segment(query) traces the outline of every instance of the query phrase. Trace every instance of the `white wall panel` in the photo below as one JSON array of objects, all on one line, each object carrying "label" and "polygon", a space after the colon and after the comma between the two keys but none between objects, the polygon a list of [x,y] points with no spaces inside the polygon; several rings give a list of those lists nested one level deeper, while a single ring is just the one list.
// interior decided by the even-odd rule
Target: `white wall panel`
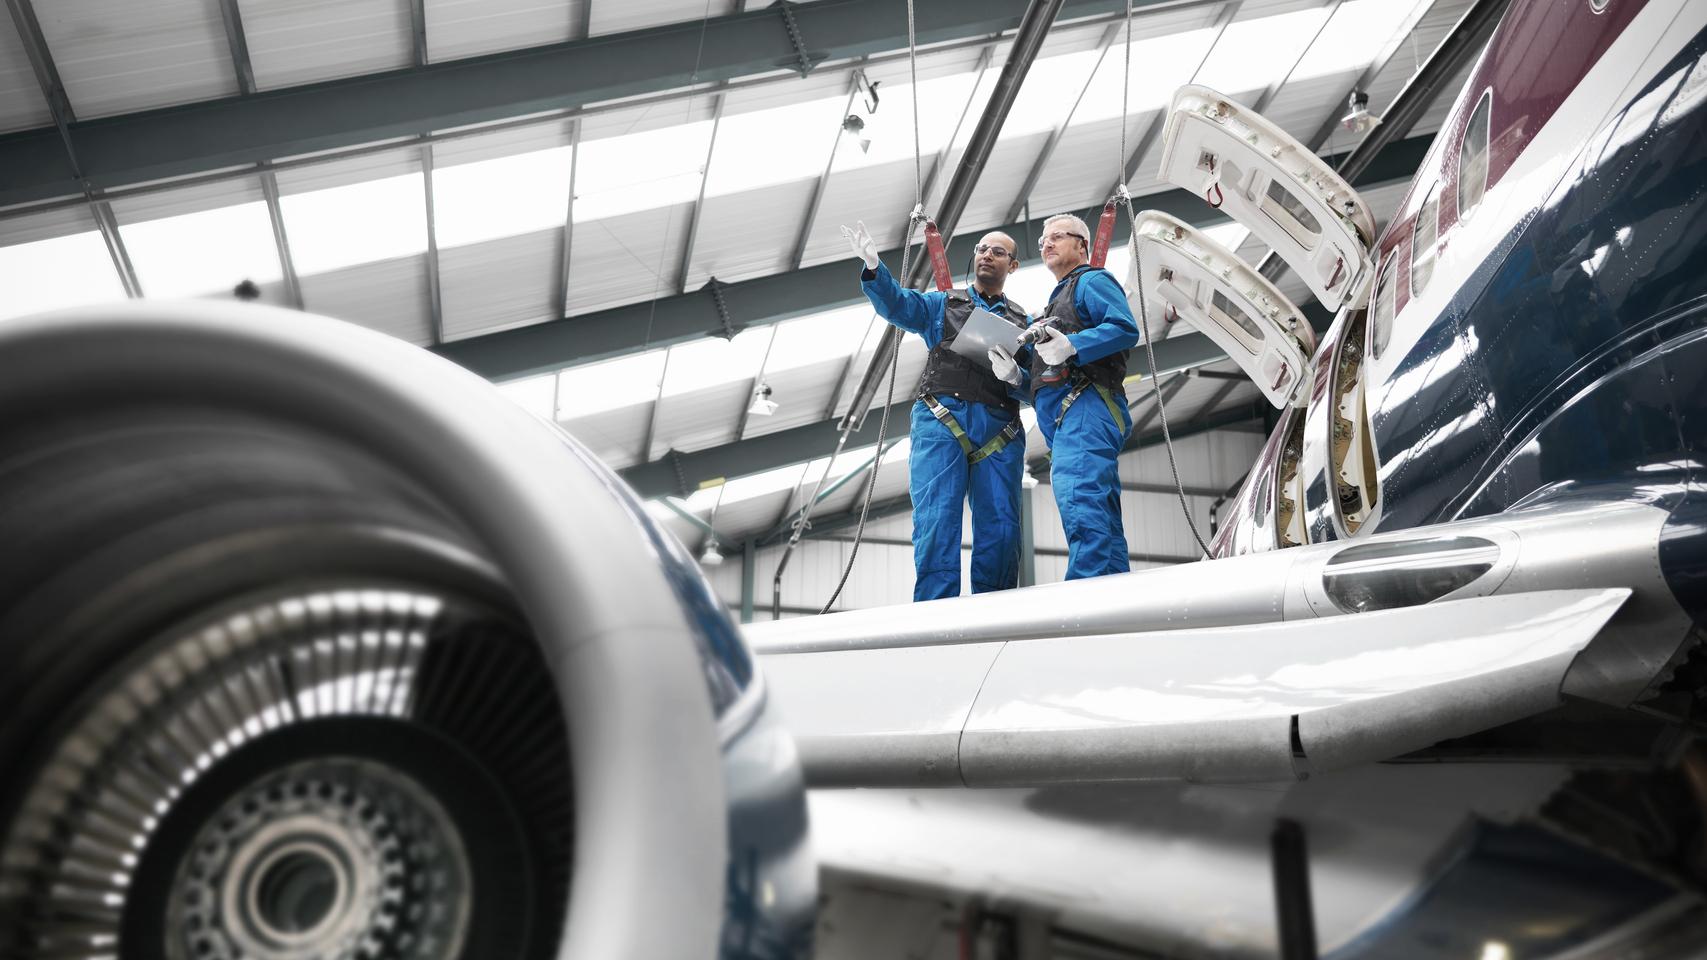
[{"label": "white wall panel", "polygon": [[218,0],[152,0],[116,4],[107,0],[53,0],[35,5],[38,21],[75,114],[80,120],[238,94],[238,85]]},{"label": "white wall panel", "polygon": [[238,0],[246,42],[257,88],[265,90],[409,67],[413,62],[413,29],[407,0]]},{"label": "white wall panel", "polygon": [[579,20],[587,0],[425,0],[428,54],[433,63],[507,50],[558,43],[572,39],[573,27]]},{"label": "white wall panel", "polygon": [[560,273],[562,229],[549,229],[507,238],[440,250],[440,285],[446,339],[454,339],[555,318],[559,295],[555,279]]},{"label": "white wall panel", "polygon": [[419,345],[431,343],[425,259],[421,255],[403,258],[369,263],[300,278],[305,309],[357,323]]},{"label": "white wall panel", "polygon": [[24,47],[10,17],[0,20],[0,132],[51,125],[53,119]]}]

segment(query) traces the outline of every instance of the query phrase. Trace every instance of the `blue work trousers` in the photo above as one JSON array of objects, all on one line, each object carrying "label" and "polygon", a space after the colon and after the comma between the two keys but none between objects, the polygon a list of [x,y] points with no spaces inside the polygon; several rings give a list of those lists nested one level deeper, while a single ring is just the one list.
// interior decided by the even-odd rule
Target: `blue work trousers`
[{"label": "blue work trousers", "polygon": [[[970,494],[973,544],[971,566],[972,593],[979,593],[1011,588],[1017,585],[1021,534],[1020,496],[1025,444],[1023,431],[998,452],[972,465],[960,443],[921,400],[911,407],[910,490],[913,507],[913,535],[916,575],[914,601],[957,596],[961,593],[962,506]],[[941,394],[937,399],[952,413],[976,449],[1002,432],[1011,418],[1003,410]]]},{"label": "blue work trousers", "polygon": [[1051,448],[1051,482],[1068,543],[1068,567],[1064,578],[1070,580],[1129,571],[1129,555],[1122,520],[1118,458],[1130,430],[1131,416],[1123,394],[1113,396],[1123,415],[1118,423],[1100,394],[1093,388],[1087,388],[1068,410],[1058,428],[1054,421],[1067,390],[1066,386],[1041,390],[1036,399],[1038,422]]}]

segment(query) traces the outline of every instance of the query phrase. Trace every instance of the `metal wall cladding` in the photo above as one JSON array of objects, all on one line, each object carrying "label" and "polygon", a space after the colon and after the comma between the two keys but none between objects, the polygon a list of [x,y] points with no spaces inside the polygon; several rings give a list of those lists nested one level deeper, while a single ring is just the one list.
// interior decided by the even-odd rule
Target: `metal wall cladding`
[{"label": "metal wall cladding", "polygon": [[0,218],[0,247],[31,243],[81,233],[97,231],[98,226],[88,206],[83,203],[59,208]]},{"label": "metal wall cladding", "polygon": [[[1000,139],[990,156],[957,227],[957,233],[986,229],[1007,224],[1009,211],[1021,198],[1020,193],[1033,166],[1050,138],[1050,133],[1046,131]],[[950,264],[957,274],[966,268],[961,264]],[[1021,257],[1035,256],[1035,251],[1021,250]]]},{"label": "metal wall cladding", "polygon": [[421,172],[422,146],[409,145],[383,150],[348,158],[318,162],[278,170],[276,176],[281,195],[311,192]]},{"label": "metal wall cladding", "polygon": [[567,416],[560,421],[564,429],[584,444],[610,468],[615,470],[640,462],[639,447],[652,414],[654,400],[630,404],[584,416],[576,416],[577,403],[574,397],[566,396],[561,399],[560,411]]},{"label": "metal wall cladding", "polygon": [[734,194],[705,198],[698,211],[699,219],[692,258],[687,269],[686,290],[700,289],[712,276],[725,283],[785,272],[793,267],[791,260],[808,204],[818,181],[807,179]]},{"label": "metal wall cladding", "polygon": [[653,446],[647,459],[653,459],[672,449],[682,452],[691,452],[735,440],[736,427],[752,396],[751,379],[743,378],[726,382],[713,387],[665,397],[660,400],[654,430]]},{"label": "metal wall cladding", "polygon": [[576,25],[584,18],[589,0],[425,0],[425,9],[428,53],[432,63],[503,51],[575,40]]},{"label": "metal wall cladding", "polygon": [[[645,301],[675,293],[682,245],[685,241],[690,204],[676,204],[603,220],[575,223],[570,269],[567,313],[571,316],[630,303]],[[708,333],[715,324],[714,315],[708,310]]]},{"label": "metal wall cladding", "polygon": [[[1081,123],[1075,121],[1063,134],[1030,195],[1031,216],[1040,217],[1059,212],[1081,210],[1105,201],[1116,174],[1121,130],[1120,118]],[[1133,111],[1126,124],[1128,149],[1134,149],[1150,125],[1161,122],[1162,114],[1159,110]],[[1155,169],[1140,167],[1133,181],[1135,187],[1153,181]],[[1031,250],[1025,254],[1034,258],[1037,251]]]},{"label": "metal wall cladding", "polygon": [[668,24],[700,19],[707,16],[722,16],[734,11],[735,4],[727,0],[685,0],[624,0],[620,2],[595,2],[591,1],[590,35],[594,37]]},{"label": "metal wall cladding", "polygon": [[266,90],[405,68],[414,63],[414,32],[408,3],[403,0],[237,0],[257,90]]},{"label": "metal wall cladding", "polygon": [[41,29],[75,114],[80,120],[235,95],[240,91],[218,0],[165,0],[120,4],[97,0],[58,0],[35,7]]},{"label": "metal wall cladding", "polygon": [[441,295],[446,339],[453,339],[557,318],[561,294],[557,279],[561,272],[563,229],[555,228],[439,250]]},{"label": "metal wall cladding", "polygon": [[52,115],[30,62],[24,46],[10,18],[0,21],[0,132],[52,125]]},{"label": "metal wall cladding", "polygon": [[[910,160],[879,164],[856,170],[833,170],[824,190],[819,211],[805,249],[803,265],[810,266],[851,256],[847,242],[839,230],[842,225],[853,226],[857,221],[864,222],[880,250],[894,250],[901,246],[906,230],[906,222],[915,192],[914,164]],[[892,271],[900,268],[899,261],[890,264]]]},{"label": "metal wall cladding", "polygon": [[432,340],[426,264],[424,254],[369,263],[302,277],[300,281],[305,308],[313,312],[349,320],[418,345],[429,345]]}]

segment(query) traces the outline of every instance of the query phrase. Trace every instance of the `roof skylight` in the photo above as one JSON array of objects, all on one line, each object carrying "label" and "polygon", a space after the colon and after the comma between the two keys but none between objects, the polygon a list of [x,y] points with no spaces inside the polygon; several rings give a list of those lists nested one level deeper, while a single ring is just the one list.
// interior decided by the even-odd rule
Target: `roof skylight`
[{"label": "roof skylight", "polygon": [[100,232],[88,231],[0,248],[0,318],[25,315],[60,308],[123,300],[127,296]]},{"label": "roof skylight", "polygon": [[280,280],[283,271],[265,202],[251,202],[119,226],[120,233],[145,296],[169,298],[229,292],[245,279],[261,284]]},{"label": "roof skylight", "polygon": [[422,253],[427,249],[424,189],[421,173],[415,173],[283,196],[279,202],[298,275],[312,275],[358,264]]},{"label": "roof skylight", "polygon": [[569,181],[574,148],[565,146],[475,162],[435,167],[433,172],[436,240],[440,249],[563,226],[568,210]]}]

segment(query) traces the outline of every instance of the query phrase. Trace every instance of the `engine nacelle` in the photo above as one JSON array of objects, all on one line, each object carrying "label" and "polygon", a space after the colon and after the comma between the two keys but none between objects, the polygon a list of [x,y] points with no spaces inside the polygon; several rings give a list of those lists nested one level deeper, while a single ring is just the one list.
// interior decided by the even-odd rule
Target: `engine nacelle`
[{"label": "engine nacelle", "polygon": [[358,327],[286,310],[213,303],[134,303],[0,323],[0,890],[0,955],[15,956],[578,958],[799,957],[808,951],[815,888],[798,762],[739,634],[680,543],[656,526],[615,476],[567,435],[517,408],[482,379],[414,347]]}]

